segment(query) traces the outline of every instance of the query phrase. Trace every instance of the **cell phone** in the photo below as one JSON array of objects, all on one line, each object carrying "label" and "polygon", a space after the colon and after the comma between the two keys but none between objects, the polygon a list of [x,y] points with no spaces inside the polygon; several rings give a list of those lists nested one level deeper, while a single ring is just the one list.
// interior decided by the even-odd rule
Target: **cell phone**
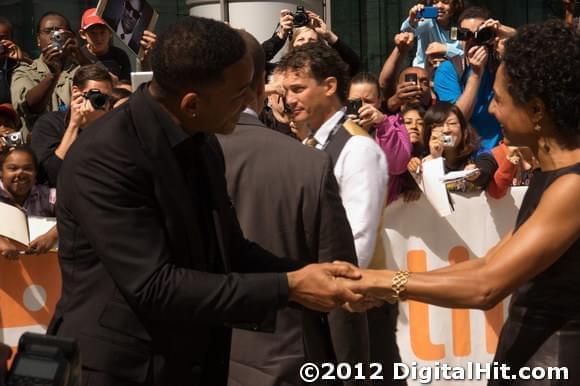
[{"label": "cell phone", "polygon": [[410,74],[405,74],[404,81],[407,82],[412,82],[416,84],[418,84],[418,80],[417,75],[416,73],[408,73]]},{"label": "cell phone", "polygon": [[436,7],[432,7],[428,6],[430,7],[425,7],[420,11],[417,14],[417,18],[420,19],[433,19],[437,18],[438,14],[438,8]]},{"label": "cell phone", "polygon": [[363,104],[362,99],[358,98],[356,99],[347,101],[347,107],[346,114],[349,115],[356,115],[358,118],[359,110]]}]

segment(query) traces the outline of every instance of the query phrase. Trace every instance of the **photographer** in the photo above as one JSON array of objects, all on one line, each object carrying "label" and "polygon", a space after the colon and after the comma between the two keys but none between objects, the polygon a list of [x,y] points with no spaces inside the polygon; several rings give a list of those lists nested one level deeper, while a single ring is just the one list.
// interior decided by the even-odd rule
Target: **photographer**
[{"label": "photographer", "polygon": [[360,66],[360,58],[344,41],[340,40],[336,34],[334,34],[320,16],[313,12],[299,7],[295,14],[287,9],[282,10],[278,30],[271,38],[261,44],[266,54],[266,60],[269,61],[281,50],[288,37],[291,37],[289,48],[290,51],[295,47],[307,43],[317,41],[323,41],[337,51],[343,61],[348,65],[351,77],[357,73]]},{"label": "photographer", "polygon": [[460,62],[450,61],[443,62],[434,73],[434,88],[439,100],[454,103],[460,108],[464,116],[476,130],[481,140],[482,149],[489,150],[498,144],[502,136],[498,121],[489,113],[488,108],[493,96],[493,84],[497,68],[499,64],[499,56],[496,51],[502,40],[513,36],[515,30],[500,23],[496,20],[490,18],[491,14],[488,10],[478,7],[469,7],[459,16],[459,28],[466,32],[465,41],[465,57]]},{"label": "photographer", "polygon": [[13,34],[13,27],[11,22],[7,19],[0,17],[0,103],[11,103],[10,86],[13,71],[18,66],[20,62],[30,63],[31,61],[13,41],[12,32]]},{"label": "photographer", "polygon": [[24,117],[26,127],[31,128],[40,114],[49,111],[65,111],[71,101],[71,92],[72,78],[79,65],[90,63],[81,53],[75,36],[70,27],[69,21],[59,13],[53,12],[47,12],[41,17],[37,26],[37,42],[41,52],[41,56],[29,64],[23,63],[13,71],[11,86],[11,95],[13,104],[20,115]]},{"label": "photographer", "polygon": [[113,87],[111,77],[107,69],[98,64],[92,64],[79,68],[72,81],[72,102],[68,111],[47,113],[37,120],[33,128],[31,145],[40,163],[40,168],[47,178],[50,186],[55,186],[62,161],[81,130],[111,109],[110,99]]},{"label": "photographer", "polygon": [[[9,137],[10,134],[16,133],[18,129],[19,123],[18,117],[16,112],[10,104],[5,103],[0,105],[0,152],[2,152],[5,147],[15,144],[15,138]],[[21,139],[19,140],[22,141],[22,136],[18,135],[17,139]]]}]

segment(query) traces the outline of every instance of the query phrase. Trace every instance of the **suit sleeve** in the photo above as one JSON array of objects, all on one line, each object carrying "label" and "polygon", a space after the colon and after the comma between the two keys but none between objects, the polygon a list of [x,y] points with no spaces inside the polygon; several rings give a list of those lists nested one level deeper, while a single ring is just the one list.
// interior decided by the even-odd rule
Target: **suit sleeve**
[{"label": "suit sleeve", "polygon": [[[319,262],[331,262],[335,260],[341,260],[357,265],[356,255],[352,233],[339,193],[338,186],[330,165],[330,160],[326,160],[324,168],[323,178],[321,182],[319,206],[320,210],[319,221],[319,239],[318,254]],[[358,362],[369,363],[369,350],[368,327],[366,313],[352,313],[339,308],[328,313],[328,320],[331,338],[337,361],[354,363]]]},{"label": "suit sleeve", "polygon": [[137,313],[150,319],[169,320],[188,320],[220,324],[249,323],[261,320],[268,314],[286,305],[287,299],[284,289],[287,285],[286,275],[277,273],[257,274],[216,274],[175,266],[166,237],[167,231],[163,225],[164,214],[160,211],[154,195],[155,185],[148,169],[127,155],[127,146],[113,145],[95,146],[92,152],[84,154],[78,148],[74,157],[67,157],[66,163],[75,164],[75,168],[67,168],[65,173],[61,173],[59,184],[67,193],[64,198],[74,217],[105,268],[126,299]]}]

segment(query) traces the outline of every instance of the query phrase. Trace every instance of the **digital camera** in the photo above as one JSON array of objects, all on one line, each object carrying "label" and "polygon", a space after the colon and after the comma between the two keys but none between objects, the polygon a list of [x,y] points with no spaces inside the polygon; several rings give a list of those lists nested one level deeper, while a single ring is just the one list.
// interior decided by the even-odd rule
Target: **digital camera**
[{"label": "digital camera", "polygon": [[347,105],[346,114],[349,115],[353,115],[357,117],[358,118],[360,108],[362,107],[363,103],[362,99],[358,98],[356,99],[347,101]]},{"label": "digital camera", "polygon": [[8,147],[12,147],[19,146],[24,144],[24,139],[21,132],[13,132],[15,133],[11,133],[3,135],[4,142],[7,148]]},{"label": "digital camera", "polygon": [[459,28],[453,27],[451,30],[450,36],[452,40],[456,40],[465,41],[471,39],[473,39],[475,45],[488,45],[488,46],[493,44],[496,36],[496,33],[494,29],[490,27],[483,28],[475,32],[475,33],[467,29],[463,28]]},{"label": "digital camera", "polygon": [[293,14],[293,26],[296,28],[305,26],[309,24],[309,17],[305,10],[303,6],[297,6],[296,12]]},{"label": "digital camera", "polygon": [[103,94],[99,89],[91,89],[83,94],[84,98],[89,100],[94,109],[105,110],[106,107],[110,99],[109,95]]},{"label": "digital camera", "polygon": [[449,135],[443,135],[442,138],[443,146],[446,147],[453,147],[455,143],[453,136]]},{"label": "digital camera", "polygon": [[73,339],[50,336],[26,332],[21,336],[18,347],[18,352],[9,371],[6,386],[27,385],[66,386],[76,386],[80,385],[81,370],[79,348],[77,343]]},{"label": "digital camera", "polygon": [[64,46],[66,39],[67,36],[65,32],[57,30],[55,30],[50,33],[50,38],[51,44],[52,46],[61,50]]}]

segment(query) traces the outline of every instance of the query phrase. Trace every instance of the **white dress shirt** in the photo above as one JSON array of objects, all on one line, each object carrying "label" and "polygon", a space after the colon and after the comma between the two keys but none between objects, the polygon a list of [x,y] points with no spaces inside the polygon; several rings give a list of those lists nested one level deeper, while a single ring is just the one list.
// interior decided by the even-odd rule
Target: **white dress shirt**
[{"label": "white dress shirt", "polygon": [[122,21],[120,20],[118,25],[117,28],[116,33],[120,40],[121,40],[127,45],[129,45],[129,43],[131,40],[133,33],[134,32],[129,33],[125,33],[122,25]]},{"label": "white dress shirt", "polygon": [[[388,176],[387,162],[383,151],[371,137],[353,135],[345,144],[334,166],[334,173],[339,185],[340,193],[349,223],[352,229],[359,266],[363,268],[367,268],[373,257],[379,224],[385,204]],[[319,128],[314,137],[318,142],[317,148],[324,149],[334,128],[344,115],[344,109],[337,112]]]}]

